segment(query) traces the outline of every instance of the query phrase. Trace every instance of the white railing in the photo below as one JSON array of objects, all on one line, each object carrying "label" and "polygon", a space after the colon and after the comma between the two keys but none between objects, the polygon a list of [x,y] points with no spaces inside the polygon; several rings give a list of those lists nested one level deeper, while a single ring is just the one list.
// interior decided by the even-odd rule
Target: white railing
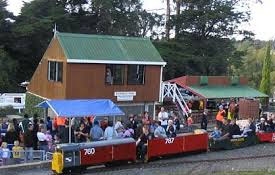
[{"label": "white railing", "polygon": [[190,110],[177,86],[175,83],[163,82],[162,85],[162,91],[161,98],[161,102],[163,102],[164,98],[172,98],[172,101],[178,104],[180,108],[181,112],[183,112],[184,115],[188,116]]},{"label": "white railing", "polygon": [[15,152],[19,153],[19,157],[14,158],[14,151],[8,151],[8,157],[4,158],[3,157],[3,152],[1,152],[0,157],[0,166],[11,165],[16,164],[20,164],[24,163],[40,161],[51,160],[51,156],[43,150],[23,150],[21,151],[17,151]]}]

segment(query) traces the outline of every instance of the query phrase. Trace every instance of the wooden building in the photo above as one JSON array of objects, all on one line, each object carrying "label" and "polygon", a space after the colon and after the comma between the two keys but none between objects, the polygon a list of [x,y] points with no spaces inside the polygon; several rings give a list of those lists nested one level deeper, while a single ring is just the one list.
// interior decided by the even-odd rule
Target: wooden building
[{"label": "wooden building", "polygon": [[155,102],[159,102],[162,78],[162,73],[163,67],[167,64],[162,59],[160,55],[149,39],[143,38],[115,36],[97,35],[62,33],[56,33],[51,41],[34,74],[27,88],[28,91],[27,98],[37,97],[41,99],[84,99],[107,98],[112,100],[122,108],[127,113],[140,113],[146,110],[154,114]]}]

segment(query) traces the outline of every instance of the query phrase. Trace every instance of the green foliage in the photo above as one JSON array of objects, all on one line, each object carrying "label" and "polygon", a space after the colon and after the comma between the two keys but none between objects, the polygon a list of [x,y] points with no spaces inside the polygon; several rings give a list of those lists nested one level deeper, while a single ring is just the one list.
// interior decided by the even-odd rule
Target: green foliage
[{"label": "green foliage", "polygon": [[271,43],[269,40],[266,50],[266,54],[263,65],[262,72],[262,77],[260,86],[259,90],[264,93],[270,95],[271,86],[270,81],[271,64]]},{"label": "green foliage", "polygon": [[15,109],[11,106],[7,106],[7,107],[0,108],[0,117],[6,117],[7,115],[11,115],[17,113]]},{"label": "green foliage", "polygon": [[41,108],[35,107],[35,106],[45,100],[29,93],[26,93],[25,106],[25,113],[29,115],[30,116],[34,116],[32,115],[37,114],[39,116],[43,116],[43,109]]}]

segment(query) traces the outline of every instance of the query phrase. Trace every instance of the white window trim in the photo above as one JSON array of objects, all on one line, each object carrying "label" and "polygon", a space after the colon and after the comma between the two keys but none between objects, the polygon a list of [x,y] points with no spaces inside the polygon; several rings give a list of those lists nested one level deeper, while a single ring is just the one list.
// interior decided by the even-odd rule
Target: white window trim
[{"label": "white window trim", "polygon": [[168,63],[164,62],[158,62],[142,61],[122,61],[106,60],[91,60],[75,59],[67,59],[67,62],[70,63],[88,63],[105,64],[125,64],[142,65],[155,65],[164,66]]}]

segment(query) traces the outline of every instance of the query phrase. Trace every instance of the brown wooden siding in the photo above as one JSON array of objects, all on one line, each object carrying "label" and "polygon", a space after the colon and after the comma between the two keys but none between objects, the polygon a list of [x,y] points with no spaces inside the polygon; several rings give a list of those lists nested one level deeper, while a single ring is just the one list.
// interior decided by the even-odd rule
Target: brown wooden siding
[{"label": "brown wooden siding", "polygon": [[[231,85],[231,77],[223,76],[209,76],[208,79],[208,85],[225,85],[223,86]],[[186,76],[184,81],[186,82],[185,86],[190,86],[199,85],[200,83],[200,76]],[[248,79],[244,77],[240,77],[240,85],[247,85],[248,83]]]},{"label": "brown wooden siding", "polygon": [[[28,91],[35,94],[46,98],[53,99],[63,99],[65,98],[66,78],[66,58],[64,53],[57,39],[53,39],[49,45],[49,46],[42,58],[28,86]],[[61,84],[61,82],[57,82],[49,81],[47,75],[48,77],[48,60],[59,61],[63,61],[63,74],[62,76],[63,80]]]},{"label": "brown wooden siding", "polygon": [[136,91],[136,95],[134,98],[134,102],[147,102],[158,101],[159,96],[160,80],[160,76],[161,66],[145,66],[145,85],[127,85],[127,65],[125,68],[125,72],[124,85],[105,85],[105,78],[106,64],[67,64],[67,82],[66,97],[70,99],[83,98],[109,98],[116,102],[116,97],[114,96],[114,92],[119,91]]}]

